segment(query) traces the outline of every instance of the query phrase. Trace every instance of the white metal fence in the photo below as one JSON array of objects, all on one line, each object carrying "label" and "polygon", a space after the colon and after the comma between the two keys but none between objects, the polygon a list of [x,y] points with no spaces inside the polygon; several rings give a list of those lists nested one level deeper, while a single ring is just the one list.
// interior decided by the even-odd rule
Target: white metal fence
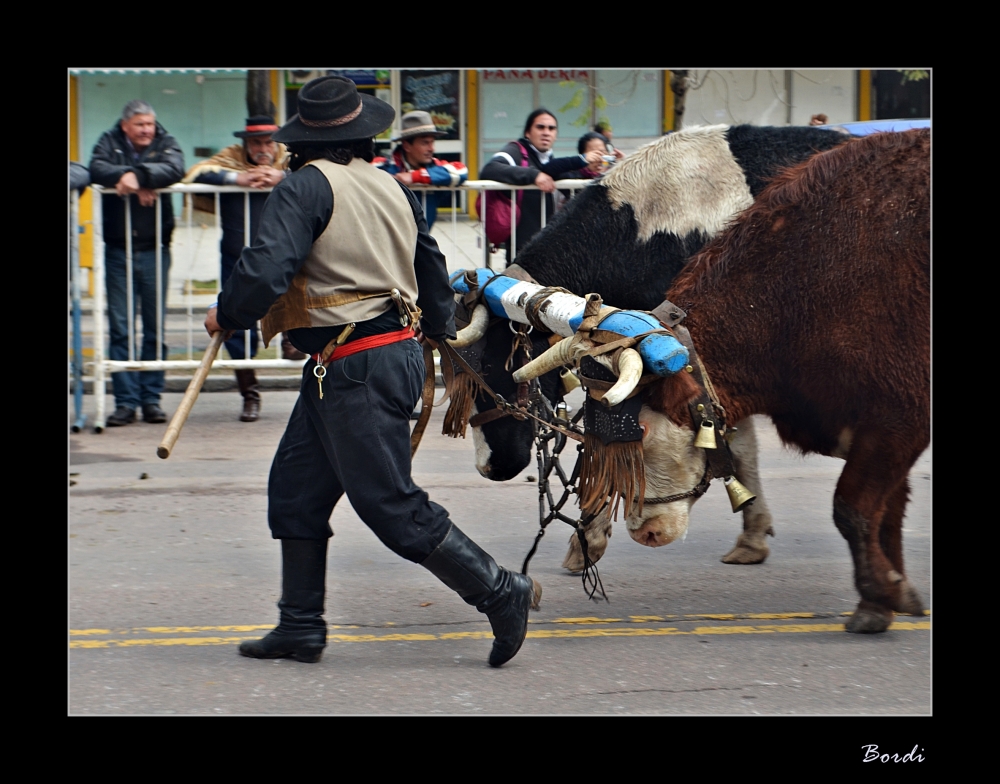
[{"label": "white metal fence", "polygon": [[[136,315],[133,287],[133,258],[130,199],[125,199],[126,310],[129,314],[128,323],[129,354],[126,360],[110,360],[105,349],[107,308],[105,292],[105,253],[101,194],[115,194],[115,189],[93,187],[93,360],[83,365],[85,375],[74,374],[77,390],[81,390],[83,381],[92,381],[96,400],[95,431],[100,433],[105,425],[105,399],[110,375],[118,372],[192,370],[199,366],[201,360],[195,358],[194,335],[203,332],[204,304],[196,304],[192,277],[187,276],[184,287],[184,306],[187,318],[186,341],[186,359],[170,360],[163,356],[166,294],[162,289],[162,198],[157,199],[155,249],[157,349],[155,360],[143,360],[136,357],[135,325]],[[511,263],[516,253],[515,192],[522,190],[540,190],[535,186],[515,186],[493,181],[469,181],[458,187],[413,185],[411,190],[420,193],[425,212],[428,194],[439,191],[451,192],[451,217],[452,239],[458,244],[458,215],[463,199],[474,199],[477,192],[510,191],[512,227],[511,238]],[[212,195],[215,203],[215,231],[221,230],[220,195],[226,193],[244,193],[244,237],[251,237],[249,199],[251,194],[267,192],[271,189],[252,189],[238,186],[186,185],[179,184],[157,191],[158,195],[180,193],[188,196],[182,216],[175,218],[175,230],[186,225],[189,238],[194,234],[193,194]],[[217,369],[256,369],[301,368],[303,360],[277,359],[250,358],[250,330],[244,332],[246,359],[238,360],[218,358],[212,367]],[[481,248],[483,266],[492,267],[490,247],[485,237],[484,224],[481,219],[475,225],[478,252]],[[174,269],[188,261],[186,269],[193,269],[193,263],[182,257],[198,251],[194,243],[179,257],[175,243],[171,250],[171,263]],[[593,180],[573,179],[556,181],[559,191],[576,191],[589,185]],[[74,319],[73,353],[75,363],[80,360],[79,320]],[[216,244],[214,251],[218,263],[216,279],[221,287],[221,257]],[[541,199],[541,225],[546,225],[546,199]],[[79,285],[72,292],[74,309],[79,310]],[[77,220],[75,191],[71,197],[74,228]],[[77,426],[82,422],[78,412]],[[484,193],[486,203],[491,197]]]}]

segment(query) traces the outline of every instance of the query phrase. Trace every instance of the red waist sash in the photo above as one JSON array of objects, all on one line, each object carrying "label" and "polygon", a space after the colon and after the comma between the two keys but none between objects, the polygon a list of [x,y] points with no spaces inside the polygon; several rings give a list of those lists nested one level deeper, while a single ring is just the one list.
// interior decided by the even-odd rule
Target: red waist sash
[{"label": "red waist sash", "polygon": [[[410,338],[415,339],[415,333],[411,326],[398,331],[383,333],[352,341],[337,347],[329,358],[327,364],[350,355],[363,351],[401,341]],[[316,354],[311,356],[318,364],[321,359],[321,354]]]}]

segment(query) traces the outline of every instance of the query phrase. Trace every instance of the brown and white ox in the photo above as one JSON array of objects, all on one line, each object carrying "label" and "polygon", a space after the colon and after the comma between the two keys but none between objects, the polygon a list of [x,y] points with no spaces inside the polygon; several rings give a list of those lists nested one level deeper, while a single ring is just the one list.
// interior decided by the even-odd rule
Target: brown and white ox
[{"label": "brown and white ox", "polygon": [[[850,632],[882,632],[890,625],[894,612],[923,615],[923,603],[904,570],[901,527],[909,495],[908,473],[930,441],[930,131],[877,134],[819,154],[781,173],[732,227],[704,247],[678,276],[666,297],[688,313],[685,323],[730,424],[760,413],[771,417],[782,440],[802,451],[845,459],[834,495],[833,521],[849,545],[860,602],[846,626]],[[641,417],[647,497],[662,497],[694,488],[705,471],[706,451],[696,448],[687,404],[699,390],[689,374],[681,372],[646,389]],[[648,504],[626,523],[633,540],[655,547],[666,544],[686,533],[692,498],[665,504]]]},{"label": "brown and white ox", "polygon": [[[761,194],[768,180],[782,168],[844,143],[848,137],[832,130],[803,127],[762,127],[747,125],[684,128],[639,149],[566,204],[517,256],[515,261],[540,284],[565,288],[579,295],[598,291],[607,303],[620,308],[654,310],[689,258]],[[726,564],[761,564],[768,556],[767,534],[773,535],[772,518],[758,475],[756,438],[752,418],[741,423],[733,445],[739,479],[758,499],[743,511],[743,529],[734,546],[722,559]],[[534,462],[532,422],[507,417],[472,428],[477,470],[485,477],[498,481],[509,480]],[[490,387],[509,400],[517,393],[510,369],[511,334],[506,323],[497,323],[485,330],[480,369]],[[586,529],[589,557],[596,562],[605,551],[611,531],[611,515],[603,511]],[[573,533],[563,565],[572,571],[583,570],[584,558],[578,537]],[[554,405],[561,396],[558,372],[540,376],[541,391]],[[482,391],[475,400],[476,414],[496,408],[491,398]],[[537,329],[532,336],[536,358],[549,346]]]}]

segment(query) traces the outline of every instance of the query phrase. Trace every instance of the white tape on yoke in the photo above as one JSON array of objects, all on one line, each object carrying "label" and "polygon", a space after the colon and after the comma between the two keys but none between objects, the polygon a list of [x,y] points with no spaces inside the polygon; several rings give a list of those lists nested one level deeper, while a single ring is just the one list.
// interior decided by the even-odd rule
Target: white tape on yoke
[{"label": "white tape on yoke", "polygon": [[[546,298],[547,304],[543,313],[539,313],[539,320],[551,331],[564,337],[572,336],[581,320],[586,301],[581,297],[556,291]],[[534,283],[521,281],[503,293],[500,300],[508,318],[519,323],[529,323],[522,304],[544,287]],[[575,320],[574,326],[570,323]]]}]

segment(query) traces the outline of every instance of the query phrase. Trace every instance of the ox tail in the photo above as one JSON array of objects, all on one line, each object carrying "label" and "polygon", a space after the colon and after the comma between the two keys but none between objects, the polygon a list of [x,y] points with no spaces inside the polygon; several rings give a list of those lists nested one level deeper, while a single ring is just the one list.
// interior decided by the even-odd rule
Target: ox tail
[{"label": "ox tail", "polygon": [[617,519],[619,504],[623,502],[623,514],[627,517],[633,514],[641,513],[645,487],[642,440],[604,444],[599,437],[588,432],[584,434],[584,441],[579,480],[580,509],[585,515],[598,514],[606,502],[610,503],[612,519]]},{"label": "ox tail", "polygon": [[467,426],[478,389],[476,382],[469,374],[462,372],[455,375],[449,406],[445,414],[442,429],[442,434],[454,438],[460,437],[465,438]]}]

